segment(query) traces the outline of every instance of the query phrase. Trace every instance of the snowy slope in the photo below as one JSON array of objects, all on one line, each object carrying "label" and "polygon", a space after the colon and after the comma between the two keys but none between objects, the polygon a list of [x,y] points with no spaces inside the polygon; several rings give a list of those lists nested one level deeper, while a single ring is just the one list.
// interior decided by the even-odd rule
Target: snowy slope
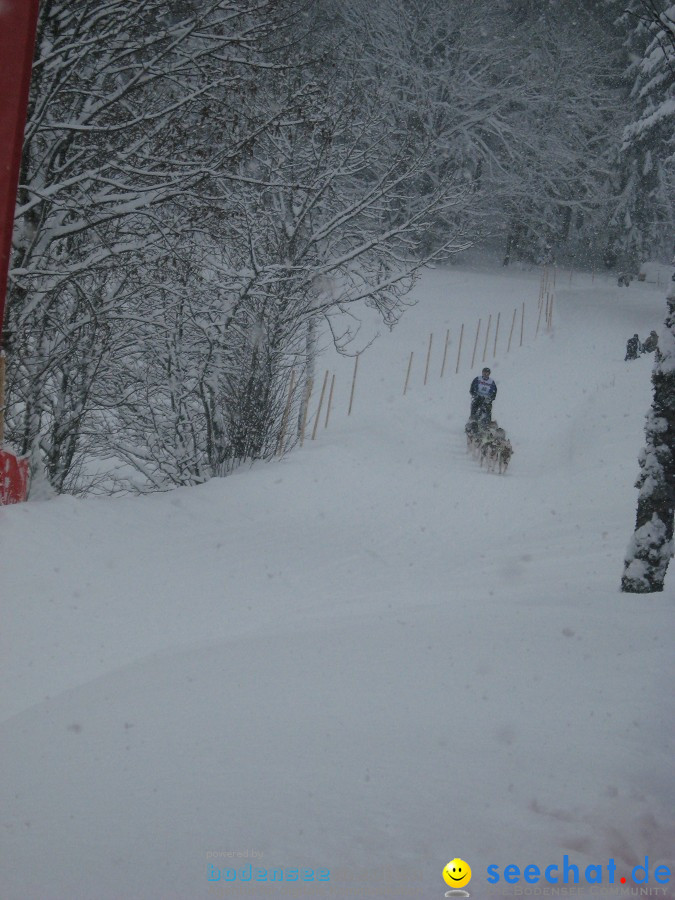
[{"label": "snowy slope", "polygon": [[[661,290],[647,283],[619,289],[610,278],[558,272],[553,332],[535,331],[540,274],[466,265],[427,272],[416,289],[417,306],[391,334],[384,334],[360,360],[353,414],[346,416],[353,363],[327,353],[321,362],[337,374],[331,425],[287,457],[196,488],[136,499],[83,501],[66,498],[0,510],[3,698],[0,728],[2,847],[0,894],[3,900],[87,898],[443,897],[441,869],[455,855],[471,862],[473,895],[504,896],[486,883],[486,865],[559,863],[566,852],[580,867],[616,858],[618,875],[645,861],[669,864],[675,880],[675,785],[673,781],[673,580],[662,595],[631,596],[618,593],[623,553],[633,526],[638,453],[650,396],[650,358],[624,363],[625,339],[659,327],[666,310]],[[494,411],[516,446],[507,476],[487,475],[464,451],[469,379],[480,369],[487,316],[494,317],[486,357],[500,388]],[[330,870],[329,884],[241,882],[246,865]],[[517,324],[509,354],[505,350],[514,309],[526,304],[523,346]],[[452,332],[445,377],[439,377],[446,328]],[[428,385],[422,384],[429,333],[434,337]],[[473,371],[469,365],[479,316],[483,325]],[[465,331],[459,375],[454,372],[461,323]],[[415,358],[408,393],[402,391],[410,351]],[[497,312],[502,318],[496,356],[492,342]],[[209,864],[221,870],[221,881],[208,883]],[[227,867],[239,871],[237,882],[224,882]]]}]

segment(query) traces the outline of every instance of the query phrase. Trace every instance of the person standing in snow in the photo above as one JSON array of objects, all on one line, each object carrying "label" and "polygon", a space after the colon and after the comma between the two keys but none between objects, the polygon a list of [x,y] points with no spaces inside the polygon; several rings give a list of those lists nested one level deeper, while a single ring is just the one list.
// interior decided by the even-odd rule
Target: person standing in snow
[{"label": "person standing in snow", "polygon": [[638,334],[634,334],[634,336],[627,340],[625,360],[633,360],[638,358],[638,356],[642,349]]},{"label": "person standing in snow", "polygon": [[472,398],[471,404],[470,419],[476,419],[483,416],[489,421],[492,419],[492,404],[497,394],[497,387],[495,382],[491,377],[491,370],[486,367],[482,370],[482,375],[474,378],[470,387],[470,394]]},{"label": "person standing in snow", "polygon": [[652,353],[657,349],[658,345],[658,336],[656,331],[652,330],[649,335],[642,344],[642,353]]}]

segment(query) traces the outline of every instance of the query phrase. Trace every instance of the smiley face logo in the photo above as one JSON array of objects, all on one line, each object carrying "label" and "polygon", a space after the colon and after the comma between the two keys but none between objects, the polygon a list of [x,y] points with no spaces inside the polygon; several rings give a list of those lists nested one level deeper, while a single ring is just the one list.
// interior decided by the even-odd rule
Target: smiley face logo
[{"label": "smiley face logo", "polygon": [[460,858],[455,858],[447,863],[442,872],[444,881],[450,886],[454,888],[461,888],[468,884],[471,878],[472,873],[469,864]]}]

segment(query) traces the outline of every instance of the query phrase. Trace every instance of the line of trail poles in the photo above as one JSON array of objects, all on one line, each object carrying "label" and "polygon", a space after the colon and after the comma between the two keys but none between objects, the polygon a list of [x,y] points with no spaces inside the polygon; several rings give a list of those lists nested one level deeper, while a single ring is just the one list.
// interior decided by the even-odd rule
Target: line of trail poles
[{"label": "line of trail poles", "polygon": [[[324,408],[323,429],[327,429],[334,409],[336,375],[327,369],[324,373],[315,410],[310,415],[310,406],[314,391],[313,378],[307,378],[298,401],[295,396],[302,386],[294,368],[290,374],[276,450],[278,456],[283,455],[297,440],[302,447],[308,435],[313,442],[318,438]],[[472,344],[469,369],[473,370],[478,358],[484,364],[497,358],[502,326],[502,313],[498,310],[495,317],[490,312],[486,321],[482,316],[478,318]],[[534,334],[535,340],[541,331],[552,332],[556,276],[555,267],[545,266],[542,271],[539,287],[536,324]],[[526,305],[524,301],[514,308],[509,320],[505,351],[508,355],[515,346],[522,347],[525,339]],[[453,333],[448,327],[441,343],[439,379],[443,379],[449,369],[453,352]],[[431,378],[434,358],[440,351],[434,351],[436,335],[431,331],[423,356],[423,386],[427,385]],[[355,354],[346,414],[351,417],[356,401],[360,354]],[[402,390],[403,397],[410,391],[414,373],[415,351],[411,350],[406,360]],[[456,340],[456,354],[454,358],[454,373],[459,374],[462,363],[466,324],[462,322]],[[290,439],[289,424],[293,407],[297,401],[300,405],[297,433]]]}]

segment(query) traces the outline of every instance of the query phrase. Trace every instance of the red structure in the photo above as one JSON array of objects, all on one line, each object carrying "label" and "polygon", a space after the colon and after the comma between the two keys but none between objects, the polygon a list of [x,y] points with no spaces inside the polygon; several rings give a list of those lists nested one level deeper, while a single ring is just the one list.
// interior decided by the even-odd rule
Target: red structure
[{"label": "red structure", "polygon": [[19,502],[26,499],[28,482],[28,460],[18,458],[2,449],[4,434],[4,373],[3,330],[8,272],[11,252],[11,240],[23,142],[38,14],[39,0],[1,0],[0,5],[0,267],[0,504]]},{"label": "red structure", "polygon": [[13,454],[0,450],[0,505],[10,504],[24,501],[27,495],[29,472],[28,458],[17,457]]}]

